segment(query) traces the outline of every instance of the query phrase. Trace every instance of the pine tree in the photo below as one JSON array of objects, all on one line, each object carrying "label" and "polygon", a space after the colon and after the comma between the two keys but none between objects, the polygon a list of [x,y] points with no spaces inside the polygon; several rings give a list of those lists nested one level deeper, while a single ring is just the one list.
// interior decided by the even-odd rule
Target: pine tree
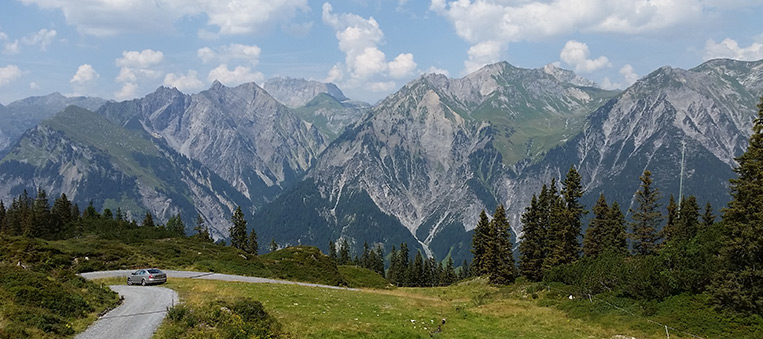
[{"label": "pine tree", "polygon": [[382,245],[378,245],[376,248],[376,254],[375,258],[376,260],[374,263],[373,270],[383,276],[384,276],[384,255]]},{"label": "pine tree", "polygon": [[334,241],[329,241],[329,251],[328,255],[335,263],[337,259],[337,253],[336,246]]},{"label": "pine tree", "polygon": [[[496,209],[491,222],[491,240],[488,249],[488,261],[492,267],[490,274],[490,281],[495,284],[509,284],[514,282],[516,278],[516,269],[513,254],[513,248],[511,240],[511,228],[505,212],[504,206],[501,203]],[[451,262],[451,270],[452,268],[452,260]]]},{"label": "pine tree", "polygon": [[[149,211],[147,211],[144,217],[144,219],[141,225],[144,227],[155,227],[153,217]],[[90,205],[86,210],[84,218],[94,218],[92,213],[88,212],[89,210],[90,212],[90,207],[92,207],[92,201]]]},{"label": "pine tree", "polygon": [[120,207],[117,207],[116,216],[116,220],[118,221],[122,221],[124,220],[124,216],[122,212]]},{"label": "pine tree", "polygon": [[614,200],[610,208],[606,234],[604,242],[605,243],[604,250],[613,250],[614,252],[624,254],[628,252],[626,225],[625,217],[620,208],[619,204]]},{"label": "pine tree", "polygon": [[702,224],[701,226],[705,229],[712,227],[715,222],[716,217],[713,213],[713,210],[711,205],[708,201],[705,206],[704,212],[702,216]]},{"label": "pine tree", "polygon": [[399,286],[398,284],[399,270],[401,265],[398,259],[398,252],[393,245],[390,255],[390,265],[387,271],[386,277],[389,282],[394,285]]},{"label": "pine tree", "polygon": [[565,217],[563,225],[562,232],[559,237],[560,241],[561,255],[563,263],[571,263],[578,259],[580,255],[580,244],[577,239],[582,233],[582,218],[587,212],[579,200],[583,196],[583,192],[580,175],[573,166],[571,166],[563,182],[562,196],[565,204],[565,209],[564,213]]},{"label": "pine tree", "polygon": [[651,172],[646,169],[640,179],[641,183],[640,190],[636,192],[635,200],[636,204],[636,209],[630,209],[631,217],[634,220],[630,223],[632,232],[631,236],[633,243],[633,250],[636,255],[647,255],[654,254],[657,242],[659,241],[657,230],[662,221],[663,217],[659,209],[659,203],[660,195],[659,190],[652,186]]},{"label": "pine tree", "polygon": [[543,208],[540,201],[547,199],[547,186],[543,185],[540,195],[541,199],[538,199],[533,195],[530,206],[527,207],[521,218],[523,226],[523,231],[522,240],[519,245],[520,257],[520,261],[519,270],[521,274],[531,281],[540,281],[543,276],[543,263],[545,259],[545,215],[543,215]]},{"label": "pine tree", "polygon": [[459,270],[458,279],[461,280],[471,277],[470,266],[470,265],[465,258]]},{"label": "pine tree", "polygon": [[679,220],[680,230],[680,236],[682,240],[690,240],[696,236],[700,227],[699,223],[699,206],[695,196],[690,196],[687,198],[682,199],[680,206]]},{"label": "pine tree", "polygon": [[446,262],[445,266],[442,270],[439,276],[439,286],[447,286],[453,284],[458,279],[455,273],[454,264],[452,259],[453,258],[449,256]]},{"label": "pine tree", "polygon": [[256,255],[258,255],[259,250],[258,237],[254,229],[252,228],[249,234],[247,242],[246,251],[251,254]]},{"label": "pine tree", "polygon": [[603,252],[606,245],[605,240],[608,231],[610,220],[610,209],[608,204],[604,195],[601,194],[592,210],[594,217],[590,222],[585,235],[583,243],[583,251],[585,256],[589,257],[593,257],[597,256]]},{"label": "pine tree", "polygon": [[410,277],[409,276],[409,251],[407,243],[401,243],[400,248],[398,252],[398,261],[400,265],[399,269],[399,274],[397,279],[398,281],[398,286],[408,286]]},{"label": "pine tree", "polygon": [[34,200],[31,211],[31,218],[30,222],[26,223],[26,227],[24,230],[24,235],[28,237],[45,237],[50,235],[50,227],[51,223],[49,202],[46,193],[43,189],[38,188],[36,197]]},{"label": "pine tree", "polygon": [[484,208],[480,214],[478,223],[474,231],[471,250],[473,257],[472,265],[473,265],[472,271],[478,276],[488,274],[489,271],[486,254],[490,236],[489,234],[490,230],[490,222]]},{"label": "pine tree", "polygon": [[269,247],[269,251],[270,253],[274,252],[278,250],[278,245],[275,240],[276,239],[272,238]]},{"label": "pine tree", "polygon": [[411,265],[409,265],[409,282],[410,286],[418,287],[423,286],[424,265],[423,260],[424,262],[421,252],[417,250],[417,253]]},{"label": "pine tree", "polygon": [[742,312],[759,314],[763,312],[763,198],[763,138],[763,98],[761,96],[758,114],[753,124],[753,133],[749,140],[748,150],[736,159],[738,166],[734,170],[738,177],[730,179],[730,191],[732,198],[722,215],[724,236],[720,252],[720,258],[723,262],[710,290],[716,303],[721,306]]},{"label": "pine tree", "polygon": [[543,271],[545,272],[558,265],[569,262],[567,259],[567,253],[565,250],[565,226],[569,217],[562,197],[557,194],[555,178],[552,178],[548,196],[546,218],[545,247],[544,252],[546,253],[543,264]]},{"label": "pine tree", "polygon": [[676,202],[674,197],[671,193],[667,207],[667,221],[661,233],[663,238],[666,242],[676,239],[679,235],[680,220],[679,219],[679,207]]},{"label": "pine tree", "polygon": [[[83,218],[88,219],[97,219],[101,217],[93,205],[93,201],[91,200],[88,205],[88,206],[83,213]],[[152,221],[151,227],[153,227],[153,218]]]},{"label": "pine tree", "polygon": [[246,250],[247,246],[247,232],[246,221],[240,205],[234,212],[231,218],[232,224],[229,229],[229,233],[231,240],[231,246],[238,249]]},{"label": "pine tree", "polygon": [[178,235],[185,236],[185,225],[182,220],[179,213],[178,214],[169,218],[166,225],[167,230],[168,230]]},{"label": "pine tree", "polygon": [[337,264],[340,265],[346,265],[350,263],[350,254],[349,245],[346,238],[343,238],[340,244],[339,251],[339,259]]},{"label": "pine tree", "polygon": [[367,242],[368,241],[364,241],[363,250],[360,261],[360,266],[364,268],[370,268],[371,264],[370,265],[371,260],[369,250],[369,246]]},{"label": "pine tree", "polygon": [[113,219],[113,215],[112,211],[108,208],[105,208],[103,211],[103,218],[107,220],[111,220]]},{"label": "pine tree", "polygon": [[0,233],[5,233],[4,228],[4,221],[6,213],[6,209],[4,204],[2,200],[0,200]]},{"label": "pine tree", "polygon": [[194,229],[197,233],[198,239],[202,241],[203,242],[213,242],[213,239],[212,239],[208,229],[205,225],[204,220],[201,215],[197,213],[197,217],[195,222]]}]

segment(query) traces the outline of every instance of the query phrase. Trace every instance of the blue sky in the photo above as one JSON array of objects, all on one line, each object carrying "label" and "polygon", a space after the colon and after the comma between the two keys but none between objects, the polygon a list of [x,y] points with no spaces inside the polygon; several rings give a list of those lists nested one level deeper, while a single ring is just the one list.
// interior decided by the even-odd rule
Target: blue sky
[{"label": "blue sky", "polygon": [[380,0],[376,1],[238,0],[7,0],[0,2],[0,103],[5,104],[25,97],[59,92],[65,95],[87,95],[119,100],[141,97],[163,85],[176,87],[189,94],[207,89],[216,78],[228,86],[282,76],[334,82],[351,98],[374,103],[425,72],[440,72],[458,78],[486,64],[505,60],[518,67],[536,68],[552,62],[609,88],[623,88],[662,65],[690,68],[712,58],[725,57],[743,60],[763,60],[763,0],[456,0]]}]

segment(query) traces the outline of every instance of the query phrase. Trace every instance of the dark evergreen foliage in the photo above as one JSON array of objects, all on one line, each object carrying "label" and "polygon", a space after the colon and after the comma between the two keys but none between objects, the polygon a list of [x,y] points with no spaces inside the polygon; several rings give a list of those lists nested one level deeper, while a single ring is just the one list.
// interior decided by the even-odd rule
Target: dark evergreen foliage
[{"label": "dark evergreen foliage", "polygon": [[[143,221],[141,225],[143,227],[155,227],[155,225],[152,214],[151,213],[147,211],[144,217]],[[83,218],[88,219],[98,218],[93,216],[98,214],[96,211],[94,215],[90,211],[90,210],[95,211],[95,210],[91,203],[89,207],[86,210],[83,216]]]},{"label": "dark evergreen foliage", "polygon": [[[513,256],[513,248],[511,240],[511,229],[504,207],[501,203],[496,209],[490,224],[490,238],[487,254],[491,269],[489,273],[491,283],[503,285],[513,283],[516,278],[517,273]],[[450,262],[452,271],[452,261]]]},{"label": "dark evergreen foliage", "polygon": [[705,206],[703,215],[702,216],[702,224],[701,226],[706,229],[712,227],[715,222],[716,217],[713,213],[713,210],[711,205],[708,201]]},{"label": "dark evergreen foliage", "polygon": [[350,257],[350,252],[349,245],[346,238],[342,238],[339,249],[339,258],[337,264],[340,265],[345,265],[349,264],[351,260]]},{"label": "dark evergreen foliage", "polygon": [[337,256],[336,245],[334,241],[329,241],[329,252],[328,254],[329,258],[330,258],[336,262],[337,258]]},{"label": "dark evergreen foliage", "polygon": [[666,242],[676,238],[679,232],[679,207],[675,200],[674,196],[671,193],[667,207],[667,221],[661,232],[662,232],[662,237]]},{"label": "dark evergreen foliage", "polygon": [[196,235],[199,240],[205,242],[211,242],[212,244],[213,240],[210,234],[207,226],[205,225],[204,220],[200,214],[197,214],[196,220],[195,222],[194,229],[197,233]]},{"label": "dark evergreen foliage", "polygon": [[246,246],[245,250],[249,253],[254,255],[258,255],[259,251],[259,247],[258,238],[256,231],[252,228],[251,230],[248,237]]},{"label": "dark evergreen foliage", "polygon": [[640,189],[636,192],[635,199],[636,209],[630,209],[632,221],[630,225],[631,229],[631,236],[633,247],[633,252],[638,255],[650,255],[655,253],[657,244],[660,239],[658,235],[657,231],[664,217],[659,210],[659,200],[661,196],[659,190],[652,186],[651,172],[646,169],[640,178],[641,182]]},{"label": "dark evergreen foliage", "polygon": [[278,245],[275,240],[276,239],[272,238],[269,247],[269,251],[270,253],[274,252],[278,250]]},{"label": "dark evergreen foliage", "polygon": [[471,251],[473,255],[472,266],[472,271],[476,276],[488,274],[490,271],[489,264],[487,261],[487,253],[490,240],[490,221],[484,209],[482,210],[479,216],[479,220],[474,232],[472,242],[472,247]]},{"label": "dark evergreen foliage", "polygon": [[[169,231],[182,236],[185,236],[185,225],[182,220],[179,213],[178,214],[169,218],[166,225],[166,229]],[[105,212],[104,215],[105,217]],[[110,219],[112,218],[107,218]]]},{"label": "dark evergreen foliage", "polygon": [[747,151],[737,158],[738,166],[734,169],[738,177],[730,179],[730,191],[732,199],[723,211],[722,221],[724,237],[720,252],[722,262],[712,285],[711,291],[715,303],[719,306],[741,312],[760,314],[763,310],[763,198],[763,138],[763,97],[761,97],[757,116],[753,125],[753,131]]},{"label": "dark evergreen foliage", "polygon": [[540,205],[545,202],[547,198],[547,188],[544,184],[540,193],[540,200],[533,195],[530,206],[527,207],[521,218],[523,225],[523,231],[522,240],[519,245],[520,257],[519,272],[528,279],[532,281],[541,281],[543,274],[543,264],[546,254],[546,217],[544,214],[544,206]]},{"label": "dark evergreen foliage", "polygon": [[585,235],[583,243],[583,251],[585,256],[590,257],[594,257],[603,252],[606,246],[605,241],[610,221],[610,209],[603,194],[600,195],[592,210],[594,217],[590,222]]},{"label": "dark evergreen foliage", "polygon": [[234,212],[231,218],[232,225],[229,229],[229,233],[232,247],[243,250],[246,250],[248,246],[247,235],[247,230],[246,221],[240,205]]}]

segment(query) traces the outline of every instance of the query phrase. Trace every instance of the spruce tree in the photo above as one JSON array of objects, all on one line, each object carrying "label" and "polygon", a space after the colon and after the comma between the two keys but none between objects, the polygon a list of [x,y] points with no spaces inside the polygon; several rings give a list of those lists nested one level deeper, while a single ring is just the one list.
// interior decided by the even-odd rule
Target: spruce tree
[{"label": "spruce tree", "polygon": [[458,279],[461,280],[471,277],[470,266],[470,265],[465,258],[459,270]]},{"label": "spruce tree", "polygon": [[328,255],[335,263],[337,259],[337,254],[336,245],[334,241],[329,241],[329,250]]},{"label": "spruce tree", "polygon": [[583,251],[585,256],[590,257],[594,257],[602,253],[606,245],[605,241],[610,223],[610,209],[608,204],[604,195],[601,194],[592,210],[594,217],[590,222],[585,235],[583,243]]},{"label": "spruce tree", "polygon": [[[167,230],[168,230],[178,235],[185,236],[185,225],[182,220],[179,213],[178,214],[169,218],[166,225]],[[105,217],[105,212],[104,215]]]},{"label": "spruce tree", "polygon": [[122,221],[124,220],[124,216],[122,212],[120,207],[117,207],[116,216],[115,216],[117,221]]},{"label": "spruce tree", "polygon": [[247,242],[246,251],[251,254],[256,255],[258,255],[259,249],[258,237],[254,229],[252,228],[249,234]]},{"label": "spruce tree", "polygon": [[238,249],[245,250],[247,246],[247,232],[246,221],[240,205],[234,212],[231,218],[232,225],[229,229],[229,233],[231,240],[231,246]]},{"label": "spruce tree", "polygon": [[688,241],[695,237],[700,227],[700,221],[699,206],[696,199],[692,194],[687,198],[682,199],[680,206],[680,219],[679,217],[680,235],[681,239]]},{"label": "spruce tree", "polygon": [[568,263],[568,257],[565,244],[565,235],[566,225],[569,218],[567,209],[563,200],[556,190],[556,180],[552,178],[545,209],[547,209],[545,220],[546,218],[545,247],[544,252],[546,253],[543,264],[543,271],[545,272],[558,265]]},{"label": "spruce tree", "polygon": [[424,260],[421,251],[417,251],[417,253],[411,265],[409,265],[409,282],[410,286],[418,287],[423,286],[424,264]]},{"label": "spruce tree", "polygon": [[270,253],[274,252],[278,250],[278,245],[275,240],[276,239],[272,238],[269,247],[269,251]]},{"label": "spruce tree", "polygon": [[6,213],[6,209],[4,204],[2,200],[0,200],[0,233],[5,233],[4,228],[4,221]]},{"label": "spruce tree", "polygon": [[409,286],[409,251],[407,243],[401,243],[400,248],[398,252],[398,261],[400,265],[399,269],[399,274],[397,278],[398,280],[398,286]]},{"label": "spruce tree", "polygon": [[[140,226],[147,227],[156,227],[156,225],[154,225],[154,218],[151,214],[151,212],[146,212],[146,216],[144,217],[143,218],[143,222]],[[92,218],[92,214],[91,214],[86,211],[91,210],[89,206],[85,211],[85,218]],[[90,206],[94,206],[91,203]]]},{"label": "spruce tree", "polygon": [[734,170],[738,177],[730,179],[730,192],[732,199],[723,211],[722,221],[724,236],[720,250],[720,258],[723,262],[710,290],[716,303],[723,307],[746,313],[763,313],[763,198],[763,138],[763,98],[761,96],[758,114],[753,124],[753,131],[747,150],[736,159],[738,166]]},{"label": "spruce tree", "polygon": [[[503,285],[513,283],[516,278],[516,269],[513,254],[513,248],[511,240],[511,228],[505,212],[504,206],[501,203],[496,209],[491,222],[491,240],[488,249],[488,261],[492,267],[490,274],[490,279],[491,283]],[[452,268],[452,260],[451,262],[451,270]]]},{"label": "spruce tree", "polygon": [[583,192],[580,175],[573,166],[571,166],[563,182],[562,194],[565,205],[565,218],[560,239],[560,243],[562,259],[564,263],[570,263],[578,259],[580,254],[580,244],[577,239],[582,233],[582,218],[587,212],[584,207],[580,202],[580,198],[583,196]]},{"label": "spruce tree", "polygon": [[360,266],[364,268],[370,268],[371,264],[370,265],[371,260],[369,246],[367,242],[368,241],[364,241],[363,250],[360,260]]},{"label": "spruce tree", "polygon": [[619,204],[615,200],[610,207],[607,230],[604,242],[605,243],[604,250],[613,250],[614,252],[624,254],[628,252],[626,225],[625,217],[620,208]]},{"label": "spruce tree", "polygon": [[198,239],[202,241],[203,242],[213,242],[213,240],[209,232],[208,227],[205,226],[204,220],[200,214],[197,214],[197,217],[195,223],[194,229],[197,233]]},{"label": "spruce tree", "polygon": [[51,234],[50,230],[51,226],[50,207],[46,192],[42,189],[38,187],[37,194],[32,205],[31,214],[31,218],[30,222],[26,223],[27,228],[24,231],[24,235],[28,237],[46,237]]},{"label": "spruce tree", "polygon": [[[96,219],[100,218],[100,215],[95,208],[92,200],[90,200],[88,206],[83,213],[83,218],[88,219]],[[153,218],[152,220],[151,227],[154,227],[153,222]]]},{"label": "spruce tree", "polygon": [[646,169],[640,179],[641,183],[640,188],[636,193],[635,197],[636,209],[630,209],[632,221],[630,225],[634,253],[638,255],[650,255],[655,253],[656,246],[659,240],[657,230],[662,221],[663,217],[659,209],[659,200],[661,196],[659,190],[652,186],[651,172]]},{"label": "spruce tree", "polygon": [[666,224],[661,231],[663,239],[667,242],[675,239],[678,237],[679,233],[680,222],[679,217],[679,207],[675,200],[674,196],[671,193],[667,207],[667,220]]},{"label": "spruce tree", "polygon": [[339,256],[338,265],[346,265],[350,264],[351,259],[350,256],[350,252],[349,245],[346,238],[342,238],[339,249]]},{"label": "spruce tree", "polygon": [[401,266],[398,259],[398,252],[393,245],[390,255],[390,265],[387,271],[386,277],[389,282],[394,285],[399,286],[398,284],[399,270]]},{"label": "spruce tree", "polygon": [[702,222],[701,226],[705,229],[707,229],[711,227],[715,222],[716,217],[713,213],[713,210],[711,205],[710,202],[707,202],[704,209],[704,212],[702,216]]},{"label": "spruce tree", "polygon": [[452,258],[449,256],[446,262],[445,266],[442,270],[439,280],[439,285],[443,286],[447,286],[452,284],[457,281],[457,277],[455,272],[454,265]]},{"label": "spruce tree", "polygon": [[484,209],[483,209],[480,214],[478,222],[473,234],[471,251],[473,255],[472,268],[473,273],[478,276],[488,274],[489,272],[486,256],[487,249],[490,237],[489,233],[490,231],[490,221]]},{"label": "spruce tree", "polygon": [[373,266],[373,270],[383,276],[384,276],[384,254],[382,245],[378,245],[376,248],[376,252],[375,261]]}]

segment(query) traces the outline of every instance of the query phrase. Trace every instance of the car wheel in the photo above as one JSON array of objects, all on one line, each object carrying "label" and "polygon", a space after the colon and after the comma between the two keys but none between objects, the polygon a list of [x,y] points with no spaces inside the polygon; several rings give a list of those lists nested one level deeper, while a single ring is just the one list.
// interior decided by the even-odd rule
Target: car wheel
[{"label": "car wheel", "polygon": [[127,284],[128,286],[132,285],[132,283],[128,277],[127,279]]},{"label": "car wheel", "polygon": [[141,284],[142,286],[146,286],[146,282],[145,279],[142,279]]}]

